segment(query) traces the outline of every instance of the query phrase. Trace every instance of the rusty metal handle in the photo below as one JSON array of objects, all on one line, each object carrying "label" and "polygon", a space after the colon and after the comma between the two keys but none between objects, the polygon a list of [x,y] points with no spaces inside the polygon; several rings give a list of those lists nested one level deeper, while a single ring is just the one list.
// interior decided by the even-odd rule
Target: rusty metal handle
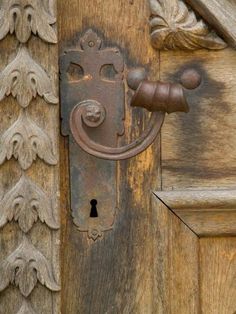
[{"label": "rusty metal handle", "polygon": [[87,105],[82,104],[78,104],[73,110],[71,114],[70,121],[70,125],[71,131],[76,141],[80,146],[84,150],[90,154],[97,157],[110,160],[121,160],[130,158],[140,153],[150,146],[157,136],[160,130],[164,120],[164,113],[158,113],[156,112],[152,114],[148,127],[141,136],[141,137],[130,144],[125,146],[116,148],[108,147],[99,144],[95,142],[89,137],[84,129],[83,124],[85,120],[85,114]]},{"label": "rusty metal handle", "polygon": [[[152,112],[152,114],[147,128],[138,139],[131,143],[122,147],[113,148],[102,145],[95,142],[89,137],[84,128],[84,125],[91,127],[97,127],[102,124],[105,118],[105,108],[99,103],[89,100],[81,103],[74,107],[70,116],[70,127],[74,138],[81,148],[90,154],[97,157],[110,160],[121,160],[133,157],[145,150],[151,145],[159,133],[162,125],[164,121],[165,113],[179,112],[188,112],[189,108],[185,97],[183,88],[181,84],[156,82],[152,82],[144,80],[140,82],[140,83],[131,101],[131,106],[136,107],[142,107]],[[88,119],[91,115],[95,118],[97,112],[97,119]]]}]

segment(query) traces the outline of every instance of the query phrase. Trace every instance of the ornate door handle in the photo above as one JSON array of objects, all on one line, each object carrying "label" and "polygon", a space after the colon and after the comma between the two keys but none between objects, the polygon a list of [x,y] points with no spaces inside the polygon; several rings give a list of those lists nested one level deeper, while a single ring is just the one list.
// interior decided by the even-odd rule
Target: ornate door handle
[{"label": "ornate door handle", "polygon": [[[105,40],[94,31],[90,29],[80,35],[78,42],[73,42],[73,46],[63,52],[60,59],[60,85],[62,128],[62,134],[69,137],[68,148],[69,152],[71,207],[74,224],[78,227],[81,232],[88,232],[88,237],[95,240],[102,236],[104,232],[112,229],[119,204],[118,189],[118,163],[111,161],[129,158],[136,155],[144,150],[154,141],[160,130],[166,113],[179,111],[188,112],[188,106],[185,96],[185,88],[192,89],[200,83],[199,76],[196,72],[182,74],[180,84],[172,83],[152,82],[147,80],[146,71],[142,68],[131,69],[126,65],[122,51],[117,47],[104,45],[110,41]],[[146,129],[138,139],[123,147],[120,142],[124,133],[125,106],[142,107],[151,112],[150,119]]]},{"label": "ornate door handle", "polygon": [[119,160],[131,158],[145,150],[151,145],[159,133],[164,120],[165,113],[180,112],[188,112],[189,108],[184,93],[183,88],[180,84],[156,82],[151,82],[144,80],[139,85],[131,101],[131,106],[136,107],[141,107],[145,108],[152,113],[147,129],[143,133],[138,139],[127,145],[120,147],[108,147],[95,142],[90,138],[85,129],[84,125],[91,128],[97,128],[103,123],[106,118],[106,111],[103,105],[93,100],[87,100],[80,103],[72,110],[70,118],[70,128],[74,138],[79,146],[88,153],[97,157],[112,160]]},{"label": "ornate door handle", "polygon": [[[92,155],[101,158],[111,160],[121,160],[130,158],[140,153],[149,147],[153,142],[159,133],[165,117],[165,113],[180,112],[188,112],[189,109],[185,95],[184,87],[192,89],[199,85],[199,76],[190,75],[187,80],[183,80],[182,84],[176,83],[171,83],[153,82],[146,80],[146,74],[144,70],[139,68],[129,71],[126,76],[124,61],[119,48],[111,48],[101,49],[101,40],[94,31],[89,30],[80,41],[82,50],[65,52],[65,55],[61,59],[61,72],[64,77],[62,92],[66,91],[62,97],[67,109],[68,106],[73,108],[63,116],[68,116],[69,122],[69,129],[65,134],[70,132],[76,142],[83,150]],[[125,98],[125,87],[126,83],[133,91],[133,96],[131,100],[130,105],[134,107],[142,107],[153,113],[146,129],[139,138],[124,146],[117,147],[116,136],[122,133],[123,114]],[[68,75],[66,81],[66,74],[69,70],[72,74],[76,71],[78,71],[76,81],[68,82]],[[73,104],[82,94],[82,100]],[[76,65],[76,69],[72,67]]]}]

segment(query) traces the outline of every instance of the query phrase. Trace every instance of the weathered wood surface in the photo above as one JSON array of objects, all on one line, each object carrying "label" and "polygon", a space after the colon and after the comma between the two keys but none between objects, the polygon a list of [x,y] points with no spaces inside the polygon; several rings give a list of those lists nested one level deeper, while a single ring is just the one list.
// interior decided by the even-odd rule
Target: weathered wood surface
[{"label": "weathered wood surface", "polygon": [[[0,44],[1,51],[0,70],[0,164],[0,260],[0,313],[20,313],[55,314],[60,313],[60,274],[59,255],[60,251],[59,186],[58,144],[59,132],[59,113],[57,84],[58,78],[58,57],[57,46],[45,42],[56,42],[56,1],[33,1],[25,1],[2,1],[0,5],[0,36],[2,40]],[[7,35],[10,31],[14,36]],[[27,43],[21,46],[19,42]],[[15,24],[16,19],[21,22]]]},{"label": "weathered wood surface", "polygon": [[236,47],[236,30],[234,26],[236,23],[236,2],[233,0],[186,0],[186,2],[190,4],[194,10],[200,14],[216,31],[223,36],[223,37],[231,46]]},{"label": "weathered wood surface", "polygon": [[[193,67],[200,71],[203,77],[202,85],[188,97],[191,104],[191,110],[188,115],[180,114],[168,116],[162,133],[162,169],[160,169],[160,142],[156,142],[151,148],[136,158],[119,164],[118,173],[119,207],[113,231],[105,234],[104,238],[95,243],[87,238],[86,234],[81,234],[72,221],[69,202],[68,145],[66,138],[61,140],[61,174],[62,240],[64,244],[62,258],[62,313],[164,313],[200,313],[208,301],[204,294],[203,281],[200,290],[199,273],[212,279],[209,269],[205,267],[203,261],[199,265],[199,240],[197,235],[156,199],[152,200],[151,191],[162,188],[166,190],[176,189],[223,188],[234,189],[236,176],[235,169],[235,153],[236,135],[234,122],[236,113],[234,104],[236,99],[234,75],[236,70],[235,53],[229,49],[216,53],[203,50],[189,54],[185,52],[161,52],[159,65],[159,54],[150,47],[148,23],[149,10],[148,3],[140,0],[131,1],[67,0],[59,2],[60,17],[59,28],[61,51],[68,45],[75,43],[83,30],[91,27],[104,34],[107,44],[117,44],[125,51],[127,56],[137,64],[146,64],[151,70],[150,78],[155,79],[159,77],[163,80],[179,80],[184,68]],[[142,112],[134,109],[132,114],[126,114],[126,130],[133,126],[132,133],[128,132],[127,141],[137,136],[144,126]],[[207,250],[214,239],[206,238],[204,258],[208,259]],[[234,291],[230,280],[225,280],[225,287],[234,296]],[[224,241],[220,254],[226,250]],[[230,238],[229,243],[233,243],[234,239]],[[162,182],[159,180],[162,171]],[[213,260],[217,265],[218,259]]]},{"label": "weathered wood surface", "polygon": [[236,180],[236,155],[235,151],[236,143],[236,126],[235,122],[236,110],[235,104],[236,100],[235,78],[236,68],[236,55],[234,51],[230,49],[216,52],[196,51],[190,54],[185,52],[161,52],[161,80],[174,80],[179,81],[181,76],[185,69],[193,68],[200,72],[202,76],[202,83],[197,89],[189,92],[187,96],[190,104],[190,111],[186,114],[178,113],[167,116],[162,131],[162,186],[163,190],[180,190],[200,188],[201,189],[215,189],[234,188]]},{"label": "weathered wood surface", "polygon": [[[118,175],[118,191],[119,203],[113,230],[106,232],[103,238],[95,242],[88,239],[86,234],[80,232],[73,223],[70,211],[68,177],[65,167],[66,162],[62,161],[63,165],[61,170],[63,194],[62,198],[63,218],[62,240],[65,245],[62,259],[63,267],[63,290],[62,313],[123,313],[150,313],[154,312],[153,283],[153,254],[155,237],[153,232],[151,200],[152,195],[151,188],[158,187],[159,157],[159,144],[158,139],[153,146],[141,155],[128,161],[119,164]],[[148,2],[140,0],[136,1],[92,0],[85,1],[81,0],[59,1],[59,11],[64,13],[60,15],[59,28],[61,51],[68,41],[69,45],[79,38],[81,32],[92,27],[105,36],[107,46],[119,45],[125,52],[126,60],[131,59],[130,66],[137,64],[144,64],[151,69],[153,78],[158,78],[159,63],[157,53],[151,49],[149,38],[149,27],[147,21],[149,14]],[[142,110],[136,109],[126,115],[126,129],[133,132],[127,132],[127,142],[139,135],[144,126]],[[68,160],[66,156],[67,147],[66,140],[62,140],[62,160]]]},{"label": "weathered wood surface", "polygon": [[156,196],[165,204],[192,230],[199,236],[213,236],[232,235],[236,235],[236,190],[228,190],[230,189],[223,190],[217,189],[219,190],[185,190],[159,191],[155,192]]},{"label": "weathered wood surface", "polygon": [[209,49],[217,50],[226,48],[227,44],[218,36],[214,30],[212,30],[205,20],[198,16],[194,10],[191,10],[183,0],[149,0],[151,15],[150,19],[151,35],[151,41],[154,48],[159,49],[171,49],[175,50],[180,49],[186,50]]},{"label": "weathered wood surface", "polygon": [[201,295],[202,313],[211,314],[221,314],[236,313],[236,279],[235,281],[236,273],[236,237],[230,238],[224,238],[200,239],[200,271]]},{"label": "weathered wood surface", "polygon": [[178,313],[185,314],[189,314],[200,313],[199,277],[199,260],[198,256],[199,244],[199,239],[186,225],[159,200],[153,195],[153,223],[155,230],[154,268],[153,277],[153,297],[155,301],[153,311],[145,313],[153,313],[164,314],[169,313],[174,314]]}]

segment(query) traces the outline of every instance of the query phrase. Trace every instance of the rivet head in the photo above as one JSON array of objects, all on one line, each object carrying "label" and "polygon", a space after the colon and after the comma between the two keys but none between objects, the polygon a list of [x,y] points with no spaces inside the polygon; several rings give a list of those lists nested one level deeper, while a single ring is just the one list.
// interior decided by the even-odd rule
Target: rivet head
[{"label": "rivet head", "polygon": [[186,69],[182,74],[180,80],[180,81],[184,88],[191,90],[195,89],[200,86],[201,82],[202,82],[202,78],[200,74],[197,70],[193,69]]},{"label": "rivet head", "polygon": [[88,45],[90,46],[88,47],[94,47],[95,45],[94,41],[89,41]]},{"label": "rivet head", "polygon": [[83,112],[83,120],[86,125],[90,127],[97,127],[103,123],[105,119],[106,115],[106,113],[104,107],[98,102],[94,100],[88,100],[83,102],[84,109]]},{"label": "rivet head", "polygon": [[127,81],[128,85],[131,89],[136,90],[141,82],[147,78],[147,74],[145,69],[143,68],[135,68],[137,69],[130,70],[127,76]]}]

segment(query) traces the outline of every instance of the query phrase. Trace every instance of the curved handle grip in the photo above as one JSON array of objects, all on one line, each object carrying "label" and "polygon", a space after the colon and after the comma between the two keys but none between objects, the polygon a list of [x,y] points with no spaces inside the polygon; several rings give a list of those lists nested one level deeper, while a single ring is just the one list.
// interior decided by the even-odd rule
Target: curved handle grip
[{"label": "curved handle grip", "polygon": [[104,146],[95,142],[89,137],[84,128],[83,124],[89,127],[97,127],[102,124],[105,118],[105,110],[101,104],[90,100],[85,101],[79,104],[72,110],[70,118],[70,128],[74,138],[81,148],[90,154],[97,157],[110,160],[121,160],[133,157],[145,150],[151,145],[159,133],[164,120],[165,113],[179,112],[188,112],[189,108],[185,97],[182,85],[176,84],[157,82],[152,82],[143,80],[139,85],[131,101],[131,106],[142,107],[152,112],[151,118],[147,128],[138,139],[125,146],[116,148]]},{"label": "curved handle grip", "polygon": [[136,107],[142,107],[146,109],[151,112],[159,112],[157,111],[165,112],[169,114],[175,112],[189,112],[189,107],[185,97],[182,85],[173,83],[151,82],[144,80],[140,84],[131,101],[131,106]]}]

